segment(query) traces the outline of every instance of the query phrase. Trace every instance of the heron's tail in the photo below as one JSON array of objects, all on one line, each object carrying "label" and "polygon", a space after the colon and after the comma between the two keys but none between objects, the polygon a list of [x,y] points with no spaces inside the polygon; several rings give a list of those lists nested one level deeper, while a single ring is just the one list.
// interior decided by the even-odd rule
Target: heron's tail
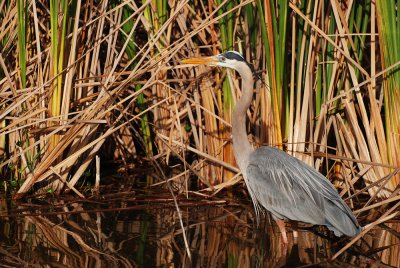
[{"label": "heron's tail", "polygon": [[338,206],[327,206],[326,222],[327,220],[326,226],[335,233],[336,236],[340,236],[344,234],[348,236],[353,237],[357,235],[362,231],[362,227],[358,224],[355,218],[350,209],[346,208],[343,204],[344,210]]}]

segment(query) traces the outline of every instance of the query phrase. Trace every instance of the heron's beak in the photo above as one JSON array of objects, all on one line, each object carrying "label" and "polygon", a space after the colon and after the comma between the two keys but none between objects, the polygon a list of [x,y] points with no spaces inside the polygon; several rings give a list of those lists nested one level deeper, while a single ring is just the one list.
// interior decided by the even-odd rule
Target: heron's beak
[{"label": "heron's beak", "polygon": [[217,57],[216,56],[213,56],[209,57],[200,57],[188,58],[181,61],[182,63],[189,64],[199,64],[212,65],[216,66],[219,61]]}]

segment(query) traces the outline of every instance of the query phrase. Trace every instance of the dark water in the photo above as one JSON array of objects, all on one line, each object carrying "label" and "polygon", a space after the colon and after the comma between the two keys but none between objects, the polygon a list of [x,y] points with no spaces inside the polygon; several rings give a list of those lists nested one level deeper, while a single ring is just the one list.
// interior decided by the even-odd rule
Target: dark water
[{"label": "dark water", "polygon": [[349,267],[353,266],[366,267],[398,267],[399,240],[398,233],[394,235],[389,224],[375,229],[333,261],[328,262],[332,255],[343,247],[349,239],[333,239],[322,227],[317,231],[298,226],[299,236],[297,244],[293,243],[292,233],[289,226],[289,246],[284,247],[275,224],[271,225],[267,217],[263,217],[257,226],[252,207],[235,200],[228,200],[229,204],[218,199],[210,200],[180,197],[178,200],[191,257],[187,254],[177,211],[173,202],[167,194],[155,195],[140,199],[134,191],[102,196],[94,199],[76,201],[60,198],[32,199],[17,203],[8,199],[0,199],[0,267]]}]

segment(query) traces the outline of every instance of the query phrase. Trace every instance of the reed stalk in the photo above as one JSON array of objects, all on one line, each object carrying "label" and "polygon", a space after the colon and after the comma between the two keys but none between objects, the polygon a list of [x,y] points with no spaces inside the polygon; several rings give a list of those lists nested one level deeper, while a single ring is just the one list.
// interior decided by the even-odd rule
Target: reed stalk
[{"label": "reed stalk", "polygon": [[[230,13],[223,17],[219,22],[221,37],[220,42],[221,40],[222,50],[223,51],[235,50],[234,41],[234,24],[235,20],[234,13]],[[218,89],[219,93],[222,97],[222,106],[221,115],[225,121],[231,124],[232,122],[232,115],[234,104],[233,96],[228,76],[225,76],[222,82],[222,90]],[[233,149],[232,144],[228,143],[223,147],[223,153],[221,158],[226,162],[230,164],[234,164]],[[225,12],[231,10],[234,5],[238,3],[229,0],[227,4],[218,9],[218,15],[221,15]],[[230,139],[231,134],[231,130],[226,127],[222,127],[222,130],[220,134],[222,142]],[[225,181],[229,181],[235,174],[230,171],[231,170],[224,169],[222,182]],[[222,1],[221,0],[217,0],[217,5],[221,5]],[[218,84],[221,82],[217,79]]]},{"label": "reed stalk", "polygon": [[[151,130],[148,113],[144,113],[141,118],[140,122],[141,128],[141,132],[144,144],[145,151],[147,155],[153,155],[153,141],[151,135]],[[126,37],[134,28],[134,22],[128,18],[133,14],[133,10],[127,6],[122,9],[122,19],[125,23],[123,24],[122,29],[125,33],[123,36],[124,41],[127,42]],[[126,51],[128,58],[129,62],[132,62],[130,69],[133,69],[135,66],[135,61],[137,54],[137,46],[135,43],[135,36],[133,33],[131,40],[128,40]],[[136,100],[136,104],[139,109],[139,112],[143,112],[147,107],[146,100],[143,92],[141,91],[142,85],[138,84],[134,86],[134,90],[139,93]],[[165,20],[165,14],[163,17]]]},{"label": "reed stalk", "polygon": [[26,48],[26,39],[27,31],[26,33],[27,13],[27,8],[26,4],[24,0],[18,0],[17,2],[18,24],[18,45],[19,51],[18,55],[19,55],[20,76],[21,88],[26,88],[26,65],[27,61]]},{"label": "reed stalk", "polygon": [[[49,112],[50,116],[56,118],[60,117],[62,98],[62,87],[63,77],[61,73],[63,68],[65,44],[66,40],[65,39],[67,29],[68,7],[68,0],[63,0],[59,1],[55,0],[50,0],[50,13],[51,47],[51,56],[52,74],[51,76],[54,80],[51,86],[51,93],[49,103]],[[49,142],[49,149],[50,151],[54,149],[60,140],[60,136],[56,134],[51,136]],[[61,26],[59,20],[59,14],[62,14]],[[53,122],[51,126],[60,125]]]},{"label": "reed stalk", "polygon": [[[400,2],[384,2],[378,1],[376,5],[378,31],[380,40],[380,54],[382,58],[382,64],[384,68],[394,65],[398,66],[384,74],[383,86],[384,108],[386,130],[387,154],[388,162],[396,167],[400,166],[400,111],[399,107],[400,103],[400,42],[399,38],[400,34],[400,15],[399,10],[400,6]],[[391,263],[395,266],[400,264],[398,257],[398,250],[391,248],[382,254],[382,259],[388,263]],[[384,246],[396,243],[397,238],[393,235],[389,233],[382,233],[379,246]],[[397,189],[400,182],[400,176],[397,174],[390,179],[388,184],[388,188],[393,189]],[[400,230],[399,226],[390,224],[397,232]],[[400,204],[398,203],[386,212],[387,213]]]},{"label": "reed stalk", "polygon": [[[400,164],[399,150],[400,146],[400,111],[399,107],[400,101],[400,74],[399,67],[398,67],[386,73],[385,72],[383,87],[384,91],[385,113],[386,137],[387,142],[389,163],[399,167]],[[400,32],[400,26],[398,10],[400,6],[390,2],[383,2],[381,3],[377,3],[377,12],[379,36],[382,43],[380,47],[383,58],[383,66],[388,67],[394,64],[398,64],[400,60],[400,42],[399,38]],[[400,181],[398,174],[392,182],[392,187],[396,187]]]},{"label": "reed stalk", "polygon": [[[286,93],[284,80],[287,58],[287,45],[286,40],[287,22],[288,2],[284,1],[279,2],[279,6],[275,6],[275,1],[264,1],[258,0],[257,4],[260,16],[262,27],[262,39],[264,44],[266,57],[268,75],[270,88],[271,100],[271,105],[273,113],[273,120],[272,137],[271,142],[281,147],[282,141],[282,122],[281,120],[282,116],[286,116],[288,95]],[[283,109],[283,103],[285,103],[285,107]],[[284,127],[287,123],[283,123]]]}]

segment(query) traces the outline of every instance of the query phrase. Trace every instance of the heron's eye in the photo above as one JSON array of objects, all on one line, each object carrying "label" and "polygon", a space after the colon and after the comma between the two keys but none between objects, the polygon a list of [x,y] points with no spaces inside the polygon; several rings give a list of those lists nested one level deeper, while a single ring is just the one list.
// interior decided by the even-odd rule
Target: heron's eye
[{"label": "heron's eye", "polygon": [[226,60],[226,58],[222,56],[220,56],[219,59],[221,62],[225,62]]}]

